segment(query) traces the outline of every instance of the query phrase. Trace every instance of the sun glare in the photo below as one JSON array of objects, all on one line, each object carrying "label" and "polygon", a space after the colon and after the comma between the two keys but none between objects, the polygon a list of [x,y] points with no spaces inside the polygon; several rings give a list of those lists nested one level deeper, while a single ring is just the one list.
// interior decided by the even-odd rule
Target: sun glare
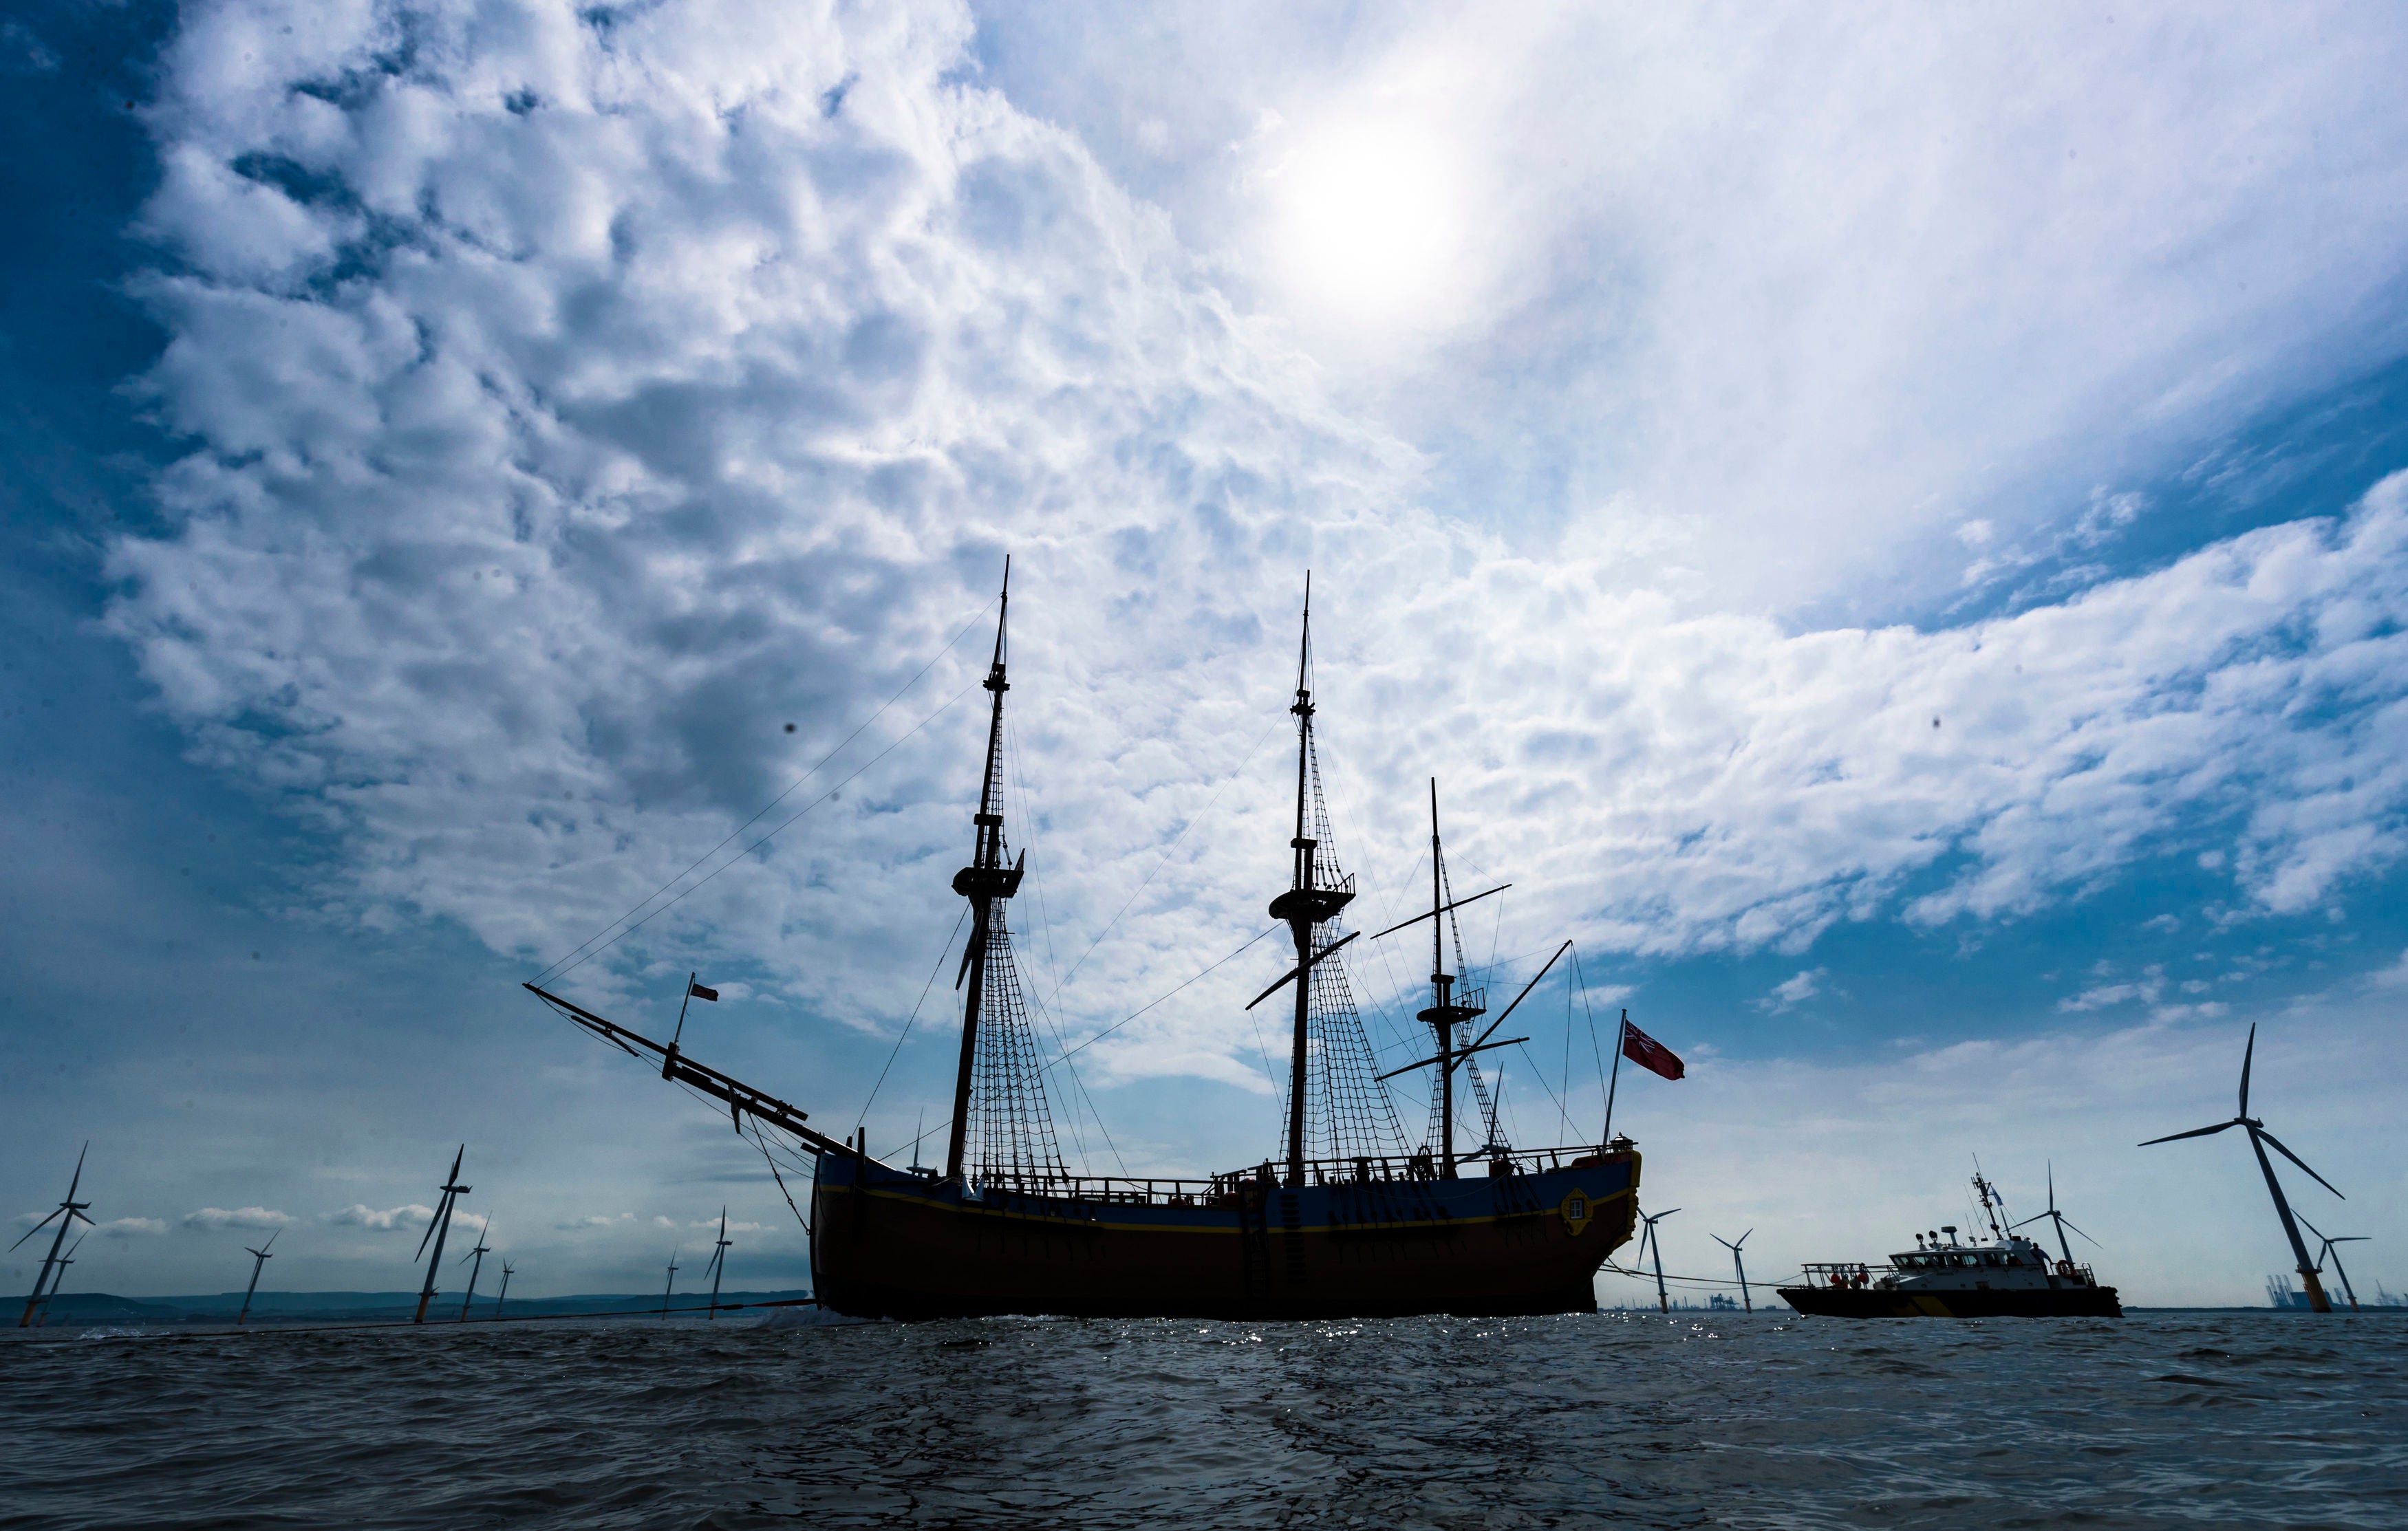
[{"label": "sun glare", "polygon": [[1323,130],[1301,143],[1278,172],[1280,260],[1284,275],[1317,318],[1333,318],[1357,324],[1404,324],[1420,328],[1454,308],[1452,289],[1460,284],[1464,238],[1462,201],[1452,172],[1451,156],[1426,134],[1390,124],[1359,122]]}]

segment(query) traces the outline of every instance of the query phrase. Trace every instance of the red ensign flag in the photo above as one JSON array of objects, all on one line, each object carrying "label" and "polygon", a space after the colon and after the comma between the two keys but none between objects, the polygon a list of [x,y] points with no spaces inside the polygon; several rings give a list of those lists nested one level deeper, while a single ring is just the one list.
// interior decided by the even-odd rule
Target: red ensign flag
[{"label": "red ensign flag", "polygon": [[1669,1080],[1678,1080],[1684,1077],[1684,1067],[1679,1057],[1626,1020],[1624,1023],[1623,1054],[1630,1060]]}]

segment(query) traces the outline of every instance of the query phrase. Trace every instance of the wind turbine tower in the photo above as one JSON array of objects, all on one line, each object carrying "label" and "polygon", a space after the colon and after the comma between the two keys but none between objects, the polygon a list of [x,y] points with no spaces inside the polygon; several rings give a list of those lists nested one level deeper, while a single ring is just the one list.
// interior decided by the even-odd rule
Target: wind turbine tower
[{"label": "wind turbine tower", "polygon": [[2327,1237],[2303,1216],[2299,1220],[2323,1245],[2316,1262],[2320,1269],[2324,1257],[2330,1256],[2344,1286],[2345,1295],[2353,1311],[2362,1311],[2335,1248],[2341,1242],[2368,1241],[2371,1236],[2351,1236]]},{"label": "wind turbine tower", "polygon": [[42,1326],[47,1321],[47,1310],[51,1301],[59,1293],[63,1285],[65,1268],[75,1263],[74,1258],[88,1235],[79,1236],[77,1244],[70,1246],[56,1263],[56,1272],[51,1279],[49,1292],[42,1296],[35,1320],[35,1327]]},{"label": "wind turbine tower", "polygon": [[257,1249],[246,1248],[246,1252],[254,1255],[254,1268],[236,1324],[241,1327],[245,1323],[265,1259],[272,1257],[269,1252],[279,1230],[271,1232],[269,1239]]},{"label": "wind turbine tower", "polygon": [[672,1257],[667,1266],[667,1284],[665,1289],[664,1305],[661,1314],[665,1320],[668,1316],[670,1300],[673,1294],[675,1275],[680,1268],[677,1263],[677,1251],[673,1250]]},{"label": "wind turbine tower", "polygon": [[502,1266],[502,1278],[500,1292],[497,1295],[494,1317],[497,1321],[502,1315],[509,1279],[515,1268],[506,1260]]},{"label": "wind turbine tower", "polygon": [[419,1252],[423,1253],[431,1238],[434,1249],[413,1323],[423,1324],[429,1305],[437,1290],[436,1283],[449,1226],[457,1198],[473,1189],[456,1182],[465,1152],[463,1143],[442,1188],[439,1206],[422,1242]]},{"label": "wind turbine tower", "polygon": [[1659,1309],[1669,1314],[1669,1296],[1661,1266],[1660,1241],[1657,1237],[1656,1223],[1674,1214],[1681,1209],[1675,1208],[1660,1213],[1643,1217],[1642,1254],[1652,1250],[1654,1260],[1654,1269],[1659,1295]]},{"label": "wind turbine tower", "polygon": [[1743,1259],[1741,1252],[1746,1238],[1752,1236],[1752,1228],[1735,1241],[1722,1239],[1717,1236],[1711,1236],[1732,1252],[1739,1282],[1742,1286],[1744,1310],[1752,1312],[1752,1305],[1747,1280],[1744,1275]]},{"label": "wind turbine tower", "polygon": [[712,1288],[709,1318],[715,1322],[726,1252],[731,1246],[731,1241],[726,1238],[726,1209],[724,1205],[719,1234],[710,1269],[712,1276]]},{"label": "wind turbine tower", "polygon": [[464,1298],[459,1322],[466,1322],[480,1271],[482,1254],[492,1252],[484,1239],[490,1229],[489,1223],[480,1231],[476,1248],[463,1256],[463,1264],[473,1257],[474,1261],[470,1281]]},{"label": "wind turbine tower", "polygon": [[43,1262],[21,1319],[21,1328],[34,1325],[37,1309],[46,1303],[46,1290],[55,1270],[63,1281],[64,1272],[60,1253],[65,1236],[74,1223],[79,1220],[91,1226],[93,1221],[84,1214],[92,1204],[77,1200],[81,1167],[89,1146],[87,1141],[79,1154],[67,1197],[55,1209],[37,1223],[9,1247],[13,1251],[55,1219],[59,1223],[53,1242]]},{"label": "wind turbine tower", "polygon": [[2247,1115],[2255,1026],[2251,1026],[2240,1080],[2238,1114],[2227,1122],[2144,1141],[2141,1146],[2216,1134],[2238,1125],[2245,1130],[2284,1229],[2295,1253],[2296,1266],[2315,1312],[2329,1313],[2332,1310],[2315,1265],[2311,1263],[2296,1221],[2264,1149],[2270,1145],[2338,1197],[2343,1195],[2265,1129],[2262,1121]]}]

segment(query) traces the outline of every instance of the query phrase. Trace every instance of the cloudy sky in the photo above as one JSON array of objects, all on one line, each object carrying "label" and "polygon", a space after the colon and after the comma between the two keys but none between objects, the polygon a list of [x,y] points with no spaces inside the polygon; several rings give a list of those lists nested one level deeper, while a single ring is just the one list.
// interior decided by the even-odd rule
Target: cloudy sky
[{"label": "cloudy sky", "polygon": [[[996,579],[1013,556],[1010,816],[1033,869],[1015,913],[1048,1046],[1077,1045],[1178,989],[1055,1072],[1067,1142],[1094,1170],[1201,1174],[1261,1158],[1278,1135],[1277,1061],[1240,1006],[1280,968],[1261,909],[1284,878],[1284,707],[1306,569],[1336,836],[1382,922],[1414,906],[1436,777],[1455,878],[1513,882],[1464,933],[1500,986],[1574,939],[1502,1069],[1517,1142],[1593,1138],[1602,1115],[1590,1026],[1624,1008],[1692,1066],[1621,1092],[1674,1266],[1712,1273],[1745,1227],[1756,1274],[1884,1252],[1965,1209],[1975,1154],[2028,1215],[2051,1173],[2105,1275],[2139,1303],[2254,1301],[2288,1256],[2242,1144],[2132,1145],[2229,1114],[2245,1032],[2260,1027],[2254,1107],[2349,1199],[2289,1180],[2327,1232],[2372,1235],[2352,1275],[2408,1286],[2408,21],[2393,7],[1736,7],[686,4],[60,4],[0,26],[15,237],[0,244],[0,713],[5,1195],[22,1223],[55,1203],[82,1140],[98,1230],[71,1284],[140,1295],[238,1287],[259,1230],[282,1227],[271,1286],[396,1290],[452,1151],[528,1293],[640,1288],[728,1206],[737,1286],[798,1283],[803,1242],[773,1183],[716,1116],[563,1026],[517,987],[538,974],[639,1027],[666,1027],[689,970],[721,985],[688,1048],[899,1158],[949,1110],[952,1023],[937,972],[958,918]],[[1404,1062],[1420,957],[1390,941],[1353,964],[1375,1046]]]}]

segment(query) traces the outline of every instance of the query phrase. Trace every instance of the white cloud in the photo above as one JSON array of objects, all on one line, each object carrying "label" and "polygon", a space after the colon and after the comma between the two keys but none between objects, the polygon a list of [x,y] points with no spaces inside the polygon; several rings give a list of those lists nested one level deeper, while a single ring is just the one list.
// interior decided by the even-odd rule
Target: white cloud
[{"label": "white cloud", "polygon": [[292,1223],[296,1220],[288,1214],[258,1206],[252,1206],[233,1209],[206,1206],[184,1215],[179,1221],[184,1227],[208,1231],[216,1231],[229,1228],[247,1229],[272,1229]]},{"label": "white cloud", "polygon": [[1818,967],[1800,971],[1788,980],[1773,986],[1766,997],[1757,1002],[1758,1008],[1773,1013],[1781,1013],[1817,995],[1820,991],[1820,980],[1828,975],[1828,969]]},{"label": "white cloud", "polygon": [[[643,896],[844,737],[987,598],[1001,551],[1017,552],[1012,834],[1044,880],[1045,919],[1082,945],[1243,761],[1237,784],[1065,995],[1071,1028],[1110,1023],[1202,967],[1255,927],[1266,889],[1284,875],[1273,764],[1299,571],[1314,565],[1324,614],[1317,674],[1343,855],[1397,877],[1424,835],[1423,778],[1440,777],[1457,853],[1515,880],[1516,923],[1652,954],[1759,949],[1802,953],[1835,922],[1899,916],[1924,925],[2030,913],[2214,823],[2243,913],[2309,909],[2393,864],[2408,803],[2408,479],[2380,485],[2348,515],[2276,526],[1949,631],[1821,627],[1698,598],[1689,536],[1653,531],[1645,505],[1570,520],[1542,547],[1437,516],[1418,447],[1333,404],[1326,379],[1216,282],[1082,147],[992,93],[955,84],[967,21],[940,4],[803,16],[735,4],[655,7],[614,21],[608,40],[564,5],[480,20],[226,4],[194,11],[169,51],[156,126],[171,165],[146,225],[185,265],[138,285],[171,337],[148,383],[164,419],[196,444],[161,487],[175,529],[114,545],[112,622],[204,759],[278,795],[348,853],[329,894],[358,921],[456,918],[497,951],[561,952]],[[1874,352],[1837,346],[1865,309],[1853,300],[1777,332],[1769,381],[1727,397],[1733,338],[1790,296],[1721,267],[1653,272],[1663,292],[1640,359],[1693,333],[1721,360],[1664,372],[1642,412],[1695,409],[1693,452],[1656,465],[1687,501],[1731,494],[1742,541],[1821,569],[1812,549],[1873,543],[1927,515],[1969,519],[1952,466],[1899,448],[1898,396],[1932,383],[1931,333],[2038,380],[1949,450],[1986,462],[2041,450],[2073,418],[2183,413],[2182,371],[2243,338],[2238,375],[2275,365],[2256,323],[2324,334],[2393,244],[2377,194],[2256,320],[2207,312],[2192,293],[2134,345],[2066,375],[2064,340],[2136,304],[2142,272],[2122,267],[2059,302],[2062,260],[1995,291],[1945,292],[1907,271],[1908,299]],[[773,847],[654,923],[619,954],[759,960],[784,993],[866,1026],[899,1023],[950,921],[973,795],[982,629],[896,705],[796,807],[944,705],[951,708]],[[1276,969],[1249,955],[1085,1056],[1108,1077],[1182,1072],[1257,1082],[1232,1003]],[[1905,167],[1870,175],[1781,245],[1780,270],[1878,247]],[[2247,233],[2287,184],[2270,167],[2231,207],[2191,206],[2168,226],[2175,242]],[[1802,487],[1842,460],[1895,462],[1856,520]],[[1611,107],[1618,123],[1652,101],[1676,138],[1705,136],[1729,100],[1684,107],[1668,83]],[[2076,552],[2143,512],[2103,490],[2058,541]],[[2086,184],[2049,165],[2049,185],[2120,213],[2130,167]],[[1812,118],[1799,139],[1837,165],[1862,127]],[[1732,452],[1777,383],[1779,451]],[[1959,378],[1932,408],[1957,423],[1990,416]],[[1812,207],[1813,176],[1763,198],[1765,219]],[[1650,179],[1588,205],[1668,211]],[[1718,464],[1782,464],[1782,481],[1735,483]],[[2053,225],[2033,249],[2096,251]]]},{"label": "white cloud", "polygon": [[[2098,1009],[2132,1002],[2155,1003],[2164,992],[2165,981],[2162,965],[2151,965],[2137,980],[2093,986],[2058,1002],[2057,1009],[2060,1012],[2076,1012]],[[2110,965],[2103,962],[2100,966],[2104,968]]]},{"label": "white cloud", "polygon": [[125,1217],[99,1222],[91,1232],[106,1238],[118,1238],[164,1235],[167,1230],[167,1223],[162,1219],[139,1217]]},{"label": "white cloud", "polygon": [[2408,988],[2408,951],[2403,951],[2400,958],[2392,964],[2370,976],[2369,984],[2379,989],[2392,989]]},{"label": "white cloud", "polygon": [[321,1220],[334,1225],[358,1227],[374,1231],[423,1231],[435,1216],[435,1209],[414,1203],[385,1209],[377,1209],[356,1203],[342,1209],[321,1214]]},{"label": "white cloud", "polygon": [[595,1214],[558,1223],[554,1226],[561,1231],[582,1231],[596,1228],[608,1228],[632,1224],[636,1219],[630,1211],[615,1215]]},{"label": "white cloud", "polygon": [[[2403,337],[2395,283],[2408,248],[2408,113],[2394,84],[2408,65],[2403,21],[2340,2],[2301,11],[2032,12],[1889,6],[1838,25],[1811,4],[1716,11],[1636,7],[1189,7],[1135,27],[1096,28],[1039,7],[992,6],[982,16],[1001,81],[1051,119],[1082,127],[1121,173],[1165,200],[1183,231],[1283,308],[1326,362],[1417,443],[1444,451],[1448,499],[1511,527],[1570,517],[1612,522],[1625,547],[1670,550],[1701,605],[1832,607],[1896,584],[1941,594],[1963,558],[1958,527],[1988,521],[2002,578],[2101,485],[2220,434],[2232,414],[2344,380],[2395,355]],[[1297,281],[1277,170],[1314,144],[1372,131],[1399,142],[1441,136],[1469,193],[1455,199],[1471,240],[1440,300],[1373,338],[1323,322],[1317,284]],[[1192,150],[1173,167],[1123,150],[1121,125],[1143,114],[1178,123]],[[1430,203],[1430,189],[1407,182],[1390,197],[1396,221]]]}]

